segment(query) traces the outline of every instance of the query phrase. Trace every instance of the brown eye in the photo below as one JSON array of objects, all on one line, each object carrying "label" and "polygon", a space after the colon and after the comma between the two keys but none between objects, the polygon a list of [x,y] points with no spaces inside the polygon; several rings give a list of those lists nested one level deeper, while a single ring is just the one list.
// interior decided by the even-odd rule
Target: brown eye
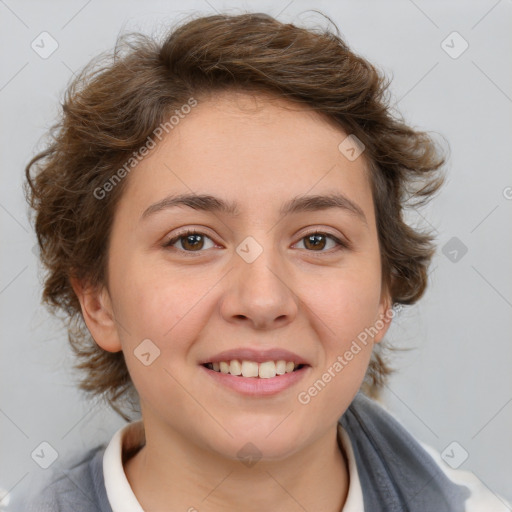
[{"label": "brown eye", "polygon": [[[165,243],[164,247],[173,247],[177,244],[179,244],[176,249],[187,252],[199,252],[203,249],[206,249],[214,246],[213,241],[207,236],[201,233],[195,232],[186,232],[175,237],[169,240]],[[211,244],[210,247],[204,247],[208,240]]]},{"label": "brown eye", "polygon": [[185,250],[199,250],[203,248],[204,244],[204,239],[202,235],[196,234],[191,234],[184,236],[180,237],[181,242],[182,246]]},{"label": "brown eye", "polygon": [[[341,241],[337,238],[331,235],[324,233],[315,232],[307,235],[301,239],[301,241],[306,249],[310,251],[317,252],[328,252],[328,249],[346,247],[346,244]],[[327,247],[326,251],[323,250]],[[331,243],[329,247],[329,242]]]},{"label": "brown eye", "polygon": [[314,234],[310,235],[306,236],[308,237],[304,237],[305,242],[304,244],[306,248],[315,250],[318,249],[322,250],[325,247],[326,243],[326,236],[321,234]]}]

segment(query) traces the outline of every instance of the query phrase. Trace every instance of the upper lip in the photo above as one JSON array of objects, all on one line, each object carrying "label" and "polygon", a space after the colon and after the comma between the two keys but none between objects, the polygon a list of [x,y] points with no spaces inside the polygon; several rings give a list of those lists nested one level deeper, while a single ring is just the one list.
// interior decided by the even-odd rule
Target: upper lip
[{"label": "upper lip", "polygon": [[274,348],[262,350],[258,350],[253,348],[240,348],[236,349],[232,349],[221,352],[200,361],[199,364],[203,364],[216,362],[218,363],[222,361],[227,362],[233,360],[245,360],[260,363],[268,361],[275,361],[282,360],[299,364],[309,365],[309,363],[302,357],[290,351],[278,348]]}]

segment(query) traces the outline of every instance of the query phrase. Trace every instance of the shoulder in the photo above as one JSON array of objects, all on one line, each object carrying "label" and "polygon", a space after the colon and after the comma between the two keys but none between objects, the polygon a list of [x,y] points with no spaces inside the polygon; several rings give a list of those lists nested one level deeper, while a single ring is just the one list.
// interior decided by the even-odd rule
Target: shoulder
[{"label": "shoulder", "polygon": [[45,483],[41,491],[30,498],[27,508],[28,512],[66,512],[70,510],[77,512],[112,512],[106,494],[103,475],[103,468],[102,463],[105,446],[101,445],[91,450],[71,467],[54,473]]},{"label": "shoulder", "polygon": [[432,510],[469,511],[485,510],[491,512],[509,512],[506,502],[486,489],[471,472],[449,469],[437,452],[416,440],[394,416],[378,403],[359,392],[339,422],[348,434],[351,442],[361,483],[366,508],[373,510],[372,505],[378,507],[383,500],[393,509],[423,512]]},{"label": "shoulder", "polygon": [[439,452],[434,448],[420,441],[417,441],[436,463],[450,481],[454,483],[466,487],[469,492],[469,496],[466,502],[466,507],[465,512],[480,512],[484,510],[487,512],[512,512],[512,504],[508,503],[505,499],[493,492],[470,471],[451,468],[442,458]]}]

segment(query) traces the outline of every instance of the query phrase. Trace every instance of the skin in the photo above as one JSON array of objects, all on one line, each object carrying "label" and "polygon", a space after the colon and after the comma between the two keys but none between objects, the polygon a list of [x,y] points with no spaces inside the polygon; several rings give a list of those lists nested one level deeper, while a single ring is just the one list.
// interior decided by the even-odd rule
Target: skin
[{"label": "skin", "polygon": [[[308,389],[349,347],[358,334],[381,319],[392,304],[383,286],[374,208],[364,155],[350,162],[337,148],[348,134],[324,118],[302,106],[260,94],[233,93],[204,98],[131,173],[114,217],[109,250],[108,285],[94,290],[85,283],[73,283],[88,327],[98,345],[111,352],[122,350],[140,399],[147,444],[124,465],[127,477],[144,510],[224,510],[339,511],[345,502],[350,482],[345,457],[337,442],[337,421],[356,395],[367,369],[373,346],[382,340],[390,321],[306,406],[298,402],[297,394]],[[203,358],[234,347],[285,348],[305,358],[311,366],[301,382],[272,397],[246,397],[216,384],[197,364]],[[239,203],[240,216],[175,206],[141,219],[142,212],[169,194],[208,194]],[[279,208],[292,197],[335,192],[341,192],[363,210],[367,222],[339,207],[279,217]],[[142,340],[149,338],[160,350],[160,357],[145,367],[133,353]],[[247,236],[253,237],[264,250],[254,262],[246,263],[235,250]],[[182,238],[167,248],[164,243],[185,229],[190,227],[206,235],[199,250]],[[238,461],[237,452],[249,441],[262,453],[262,459],[250,468]],[[306,235],[323,232],[349,242],[349,248],[340,247],[327,236],[319,248],[309,244]]]}]

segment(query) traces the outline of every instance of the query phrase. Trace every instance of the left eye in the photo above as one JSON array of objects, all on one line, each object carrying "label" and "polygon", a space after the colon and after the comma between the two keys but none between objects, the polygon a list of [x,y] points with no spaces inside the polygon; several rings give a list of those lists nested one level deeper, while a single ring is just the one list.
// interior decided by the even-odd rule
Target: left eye
[{"label": "left eye", "polygon": [[325,249],[329,241],[334,245],[326,248],[329,249],[338,246],[346,246],[340,240],[332,235],[329,235],[325,233],[312,233],[305,236],[301,239],[299,243],[303,243],[305,248],[313,251],[314,252],[323,252],[323,249]]}]

